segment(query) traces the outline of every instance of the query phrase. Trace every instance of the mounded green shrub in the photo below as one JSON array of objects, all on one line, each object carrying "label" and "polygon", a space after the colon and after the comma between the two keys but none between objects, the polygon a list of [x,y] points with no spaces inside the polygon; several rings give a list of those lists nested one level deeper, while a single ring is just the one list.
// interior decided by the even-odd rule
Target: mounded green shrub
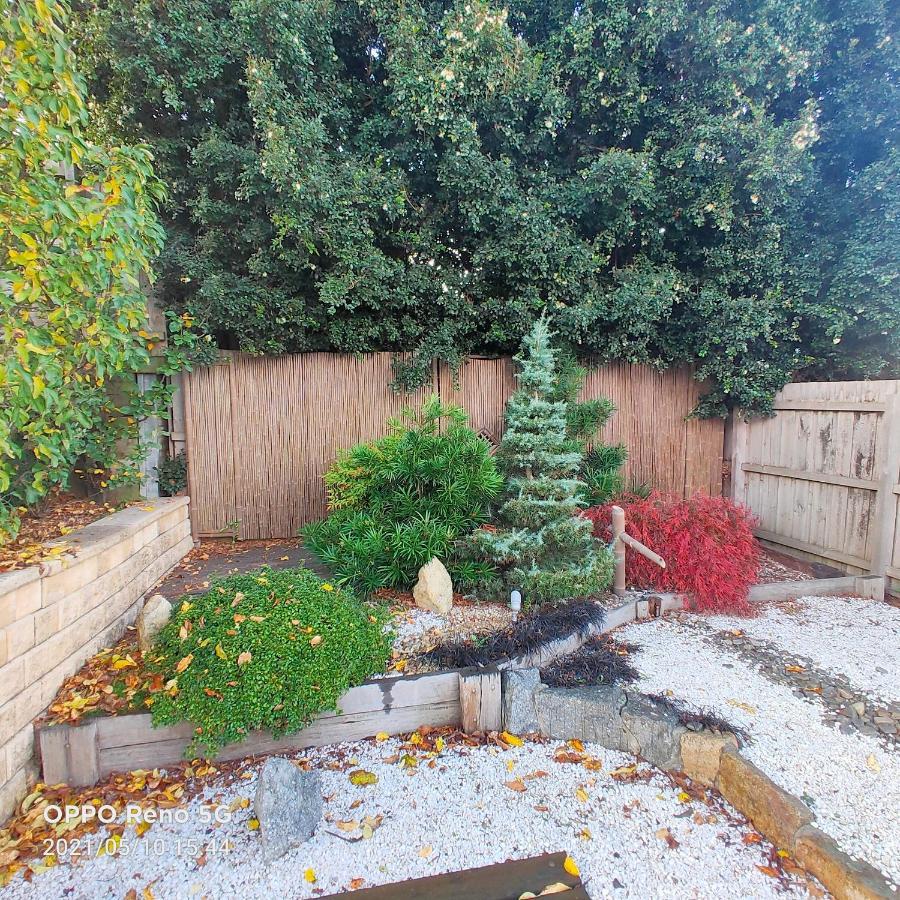
[{"label": "mounded green shrub", "polygon": [[468,427],[466,413],[458,407],[442,404],[437,396],[432,396],[417,415],[407,410],[402,418],[389,421],[389,435],[342,452],[325,477],[331,516],[303,528],[306,543],[331,569],[339,580],[369,591],[382,587],[410,588],[420,567],[436,556],[444,562],[456,582],[474,584],[492,573],[488,564],[455,560],[455,543],[487,520],[490,503],[504,486],[487,443]]},{"label": "mounded green shrub", "polygon": [[145,659],[149,669],[166,678],[166,691],[154,695],[153,725],[162,726],[188,721],[196,726],[196,734],[187,753],[213,755],[227,743],[242,741],[251,730],[268,729],[276,736],[300,730],[322,711],[335,709],[341,694],[384,668],[390,653],[390,637],[383,631],[387,616],[383,609],[363,603],[351,593],[331,585],[304,568],[278,570],[265,569],[216,581],[205,595],[185,598]]}]

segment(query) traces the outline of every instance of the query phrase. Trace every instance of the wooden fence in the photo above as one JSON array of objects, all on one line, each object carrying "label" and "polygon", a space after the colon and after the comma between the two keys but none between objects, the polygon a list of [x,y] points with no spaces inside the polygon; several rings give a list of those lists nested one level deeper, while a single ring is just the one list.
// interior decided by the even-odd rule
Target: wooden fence
[{"label": "wooden fence", "polygon": [[732,476],[732,497],[750,507],[759,520],[758,537],[813,559],[835,564],[848,571],[890,576],[895,590],[900,586],[900,529],[897,522],[900,497],[900,381],[792,383],[777,395],[775,417],[745,421],[738,415],[734,417],[729,438]]},{"label": "wooden fence", "polygon": [[[337,450],[384,434],[386,419],[434,392],[466,408],[473,427],[499,440],[505,403],[516,384],[511,359],[470,359],[460,370],[457,386],[446,366],[435,366],[431,383],[410,396],[391,392],[391,353],[348,355],[324,353],[261,357],[225,352],[217,365],[201,368],[183,379],[192,520],[196,536],[209,536],[235,529],[240,539],[293,537],[303,523],[322,517],[326,511],[323,477]],[[588,376],[584,396],[610,396],[618,410],[602,435],[605,441],[626,443],[629,453],[626,477],[683,495],[696,491],[720,493],[724,427],[723,421],[687,419],[703,391],[686,368],[660,372],[644,366],[617,364],[597,368]]]}]

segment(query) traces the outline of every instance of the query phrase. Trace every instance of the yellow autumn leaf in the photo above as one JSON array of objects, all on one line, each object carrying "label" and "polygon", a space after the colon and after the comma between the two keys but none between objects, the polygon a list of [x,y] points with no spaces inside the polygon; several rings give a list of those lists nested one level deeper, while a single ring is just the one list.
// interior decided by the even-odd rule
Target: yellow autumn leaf
[{"label": "yellow autumn leaf", "polygon": [[500,733],[499,738],[505,743],[511,746],[518,747],[523,746],[524,743],[522,739],[517,736],[506,731]]},{"label": "yellow autumn leaf", "polygon": [[227,655],[223,648],[222,649],[221,643],[217,643],[214,650],[215,654],[218,658],[223,660],[227,660]]},{"label": "yellow autumn leaf", "polygon": [[576,797],[580,802],[585,803],[589,800],[589,796],[583,788],[580,787],[576,789]]},{"label": "yellow autumn leaf", "polygon": [[428,857],[432,852],[432,845],[423,845],[418,852],[419,857],[424,858]]},{"label": "yellow autumn leaf", "polygon": [[135,829],[138,836],[143,836],[152,827],[152,823],[146,821],[142,821],[137,824]]},{"label": "yellow autumn leaf", "polygon": [[573,877],[580,877],[580,871],[576,863],[568,854],[565,859],[563,868],[567,873]]},{"label": "yellow autumn leaf", "polygon": [[678,800],[683,803],[689,802],[691,798],[689,794],[685,791],[681,791],[678,795]]},{"label": "yellow autumn leaf", "polygon": [[184,657],[177,663],[176,668],[176,672],[180,674],[184,672],[190,665],[193,659],[193,654],[191,653]]},{"label": "yellow autumn leaf", "polygon": [[881,767],[877,759],[874,754],[870,754],[867,758],[867,767],[874,773],[880,773]]},{"label": "yellow autumn leaf", "polygon": [[304,873],[304,878],[308,883],[312,884],[317,881],[317,877],[315,871],[311,868],[307,868]]},{"label": "yellow autumn leaf", "polygon": [[389,734],[383,731],[377,733],[375,737],[376,741],[381,742],[386,740],[389,738]]},{"label": "yellow autumn leaf", "polygon": [[96,855],[98,857],[115,855],[118,851],[121,841],[121,835],[117,834],[112,836],[101,842]]},{"label": "yellow autumn leaf", "polygon": [[144,887],[141,894],[142,900],[155,900],[155,895],[152,890],[149,885]]},{"label": "yellow autumn leaf", "polygon": [[252,831],[258,830],[260,826],[260,821],[256,818],[251,818],[248,822],[247,828]]},{"label": "yellow autumn leaf", "polygon": [[358,769],[349,774],[349,779],[352,784],[356,786],[362,786],[375,784],[378,780],[378,776],[371,772],[362,769]]}]

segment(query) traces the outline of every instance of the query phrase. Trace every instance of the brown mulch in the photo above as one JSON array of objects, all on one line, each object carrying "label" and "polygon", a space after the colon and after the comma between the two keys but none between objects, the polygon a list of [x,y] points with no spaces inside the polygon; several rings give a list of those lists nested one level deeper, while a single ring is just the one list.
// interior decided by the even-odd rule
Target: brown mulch
[{"label": "brown mulch", "polygon": [[33,565],[58,556],[66,550],[65,546],[49,548],[44,545],[48,542],[58,540],[119,508],[103,502],[76,496],[66,492],[56,492],[22,515],[19,534],[16,539],[0,547],[0,572],[7,572]]},{"label": "brown mulch", "polygon": [[145,670],[134,627],[129,627],[123,637],[112,648],[104,648],[86,661],[82,667],[63,682],[49,708],[38,721],[40,725],[76,724],[79,720],[97,715],[110,716],[138,711],[148,712],[153,701],[153,695],[163,690],[165,686],[162,676],[149,673]]}]

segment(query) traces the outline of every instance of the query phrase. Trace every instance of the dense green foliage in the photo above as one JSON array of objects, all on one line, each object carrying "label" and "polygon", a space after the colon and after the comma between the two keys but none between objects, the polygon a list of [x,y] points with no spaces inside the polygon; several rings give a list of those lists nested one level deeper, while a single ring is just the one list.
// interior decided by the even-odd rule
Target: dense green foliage
[{"label": "dense green foliage", "polygon": [[568,402],[558,398],[559,381],[546,320],[537,320],[516,359],[519,364],[518,385],[506,406],[506,428],[496,457],[507,477],[506,488],[496,518],[497,528],[477,530],[471,540],[472,552],[498,568],[504,591],[519,587],[527,604],[534,605],[596,594],[608,586],[612,573],[612,557],[608,550],[592,538],[592,525],[578,515],[584,504],[585,485],[576,477],[583,458],[580,446],[572,440],[568,428]]},{"label": "dense green foliage", "polygon": [[175,496],[187,488],[187,458],[185,449],[172,456],[164,458],[157,468],[158,486],[161,496]]},{"label": "dense green foliage", "polygon": [[84,41],[93,63],[93,84],[107,128],[151,142],[171,195],[163,293],[176,310],[191,309],[224,345],[255,351],[418,349],[416,359],[398,373],[400,385],[422,380],[433,355],[457,362],[461,353],[511,351],[541,311],[579,354],[660,364],[693,360],[714,385],[703,409],[718,413],[727,402],[762,408],[793,371],[876,372],[896,354],[900,331],[898,203],[896,6],[885,0],[672,0],[512,0],[508,3],[335,0],[307,3],[296,0],[85,0]]},{"label": "dense green foliage", "polygon": [[599,444],[588,451],[585,455],[579,474],[586,487],[583,497],[589,505],[596,505],[605,503],[624,491],[625,485],[621,470],[627,459],[627,449],[624,444],[611,445]]},{"label": "dense green foliage", "polygon": [[[116,378],[145,366],[156,338],[148,332],[147,303],[139,278],[148,274],[150,262],[162,246],[163,230],[154,211],[164,192],[152,169],[147,147],[99,145],[85,137],[89,119],[85,88],[66,35],[67,6],[56,0],[8,4],[0,24],[0,242],[0,326],[4,346],[0,362],[0,542],[16,535],[19,512],[67,482],[76,463],[101,486],[139,477],[138,421],[167,401],[164,389],[139,394],[133,380]],[[133,439],[135,452],[121,459],[122,440]],[[178,362],[177,352],[162,367],[169,372]]]},{"label": "dense green foliage", "polygon": [[383,671],[390,653],[390,638],[384,631],[385,615],[382,609],[363,604],[350,593],[326,583],[304,568],[238,574],[213,583],[207,594],[184,599],[145,660],[150,671],[160,673],[166,680],[166,691],[154,695],[152,710],[154,725],[171,725],[186,720],[196,726],[196,735],[187,753],[194,756],[198,751],[213,754],[227,743],[241,741],[254,729],[270,729],[276,736],[302,729],[319,712],[335,709],[339,696],[374,673]]},{"label": "dense green foliage", "polygon": [[467,416],[459,407],[444,405],[433,395],[418,414],[408,411],[401,420],[391,420],[389,435],[341,453],[325,477],[331,513],[327,519],[310,524],[303,530],[306,543],[335,573],[339,580],[369,590],[387,586],[407,589],[414,583],[418,569],[435,556],[444,561],[455,580],[471,585],[489,573],[483,565],[455,560],[454,543],[486,520],[490,504],[504,484],[486,442],[466,426]]}]

